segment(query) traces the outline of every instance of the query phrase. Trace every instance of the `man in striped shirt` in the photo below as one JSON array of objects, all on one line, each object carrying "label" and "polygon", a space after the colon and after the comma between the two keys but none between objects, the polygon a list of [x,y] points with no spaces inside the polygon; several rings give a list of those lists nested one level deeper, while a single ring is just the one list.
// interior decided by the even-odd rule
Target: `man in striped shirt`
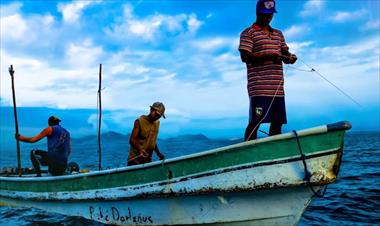
[{"label": "man in striped shirt", "polygon": [[247,77],[248,81],[247,85],[250,102],[250,111],[249,124],[245,130],[245,141],[256,139],[257,135],[257,131],[261,123],[271,123],[270,128],[269,135],[281,134],[282,125],[287,123],[285,106],[284,91],[284,84],[283,67],[282,63],[293,64],[297,59],[296,55],[291,54],[281,31],[273,28],[269,25],[276,11],[275,6],[275,0],[258,0],[256,7],[256,12],[257,18],[255,23],[251,26],[247,28],[241,33],[239,49],[242,61],[247,65]]}]

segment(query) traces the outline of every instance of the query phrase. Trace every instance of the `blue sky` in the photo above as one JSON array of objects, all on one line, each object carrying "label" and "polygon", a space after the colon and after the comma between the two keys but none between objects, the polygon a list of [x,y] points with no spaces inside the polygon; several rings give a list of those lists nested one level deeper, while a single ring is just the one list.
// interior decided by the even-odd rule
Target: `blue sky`
[{"label": "blue sky", "polygon": [[[12,106],[10,79],[7,69],[10,64],[14,65],[16,72],[15,77],[18,106],[24,108],[23,123],[29,119],[34,123],[28,124],[31,132],[37,132],[46,118],[44,112],[51,112],[58,115],[75,114],[69,120],[82,123],[67,123],[74,134],[81,135],[96,123],[96,94],[98,87],[98,64],[103,63],[103,88],[104,130],[114,130],[124,133],[129,133],[134,120],[139,115],[147,113],[149,105],[158,100],[164,102],[167,108],[167,119],[162,121],[161,128],[162,136],[173,136],[183,133],[203,133],[212,137],[242,137],[248,118],[248,102],[245,65],[240,61],[238,46],[240,32],[255,21],[255,1],[173,1],[28,1],[1,1],[1,48],[0,107]],[[285,69],[285,84],[288,121],[285,130],[297,129],[344,120],[351,120],[355,130],[380,130],[379,116],[380,88],[379,76],[380,22],[379,16],[380,0],[335,0],[331,1],[315,0],[279,0],[272,26],[283,31],[291,51],[297,54],[300,60],[292,67]],[[306,62],[355,99],[361,106],[355,104],[316,74],[302,71],[309,69],[301,62]],[[12,114],[4,110],[0,124],[3,134],[8,132],[7,126],[12,127]],[[25,125],[20,123],[21,132]]]}]

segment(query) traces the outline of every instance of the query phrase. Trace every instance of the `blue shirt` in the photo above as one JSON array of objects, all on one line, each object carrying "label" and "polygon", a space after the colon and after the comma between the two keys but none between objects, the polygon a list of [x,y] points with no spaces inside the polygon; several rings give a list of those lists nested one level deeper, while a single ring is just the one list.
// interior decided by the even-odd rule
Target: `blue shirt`
[{"label": "blue shirt", "polygon": [[70,141],[70,133],[65,129],[59,125],[54,125],[56,126],[51,126],[53,130],[52,134],[51,135],[47,137],[48,145],[48,151],[47,155],[51,163],[63,166],[67,166],[68,157],[70,153],[71,146]]}]

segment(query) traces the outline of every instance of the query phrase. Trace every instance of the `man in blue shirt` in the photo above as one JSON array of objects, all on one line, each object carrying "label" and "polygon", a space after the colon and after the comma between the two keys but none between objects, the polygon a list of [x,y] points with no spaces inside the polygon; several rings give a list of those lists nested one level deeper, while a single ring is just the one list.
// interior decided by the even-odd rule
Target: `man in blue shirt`
[{"label": "man in blue shirt", "polygon": [[41,173],[40,166],[48,166],[48,171],[54,176],[63,175],[65,172],[67,167],[68,157],[71,151],[71,146],[70,133],[65,129],[59,125],[60,119],[55,116],[51,116],[48,120],[48,127],[43,130],[37,135],[33,137],[26,137],[16,133],[16,138],[17,140],[29,143],[34,143],[40,140],[45,137],[47,137],[48,145],[48,151],[38,150],[32,150],[30,154],[31,160],[34,168],[38,177],[40,177]]}]

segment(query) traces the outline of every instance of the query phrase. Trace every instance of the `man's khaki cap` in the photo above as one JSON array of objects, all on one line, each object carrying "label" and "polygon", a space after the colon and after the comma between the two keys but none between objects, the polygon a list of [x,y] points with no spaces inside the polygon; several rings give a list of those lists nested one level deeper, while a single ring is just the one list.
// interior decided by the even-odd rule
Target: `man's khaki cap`
[{"label": "man's khaki cap", "polygon": [[153,109],[160,115],[164,118],[166,118],[164,112],[165,114],[165,107],[163,103],[161,102],[156,102],[152,104],[151,109]]}]

